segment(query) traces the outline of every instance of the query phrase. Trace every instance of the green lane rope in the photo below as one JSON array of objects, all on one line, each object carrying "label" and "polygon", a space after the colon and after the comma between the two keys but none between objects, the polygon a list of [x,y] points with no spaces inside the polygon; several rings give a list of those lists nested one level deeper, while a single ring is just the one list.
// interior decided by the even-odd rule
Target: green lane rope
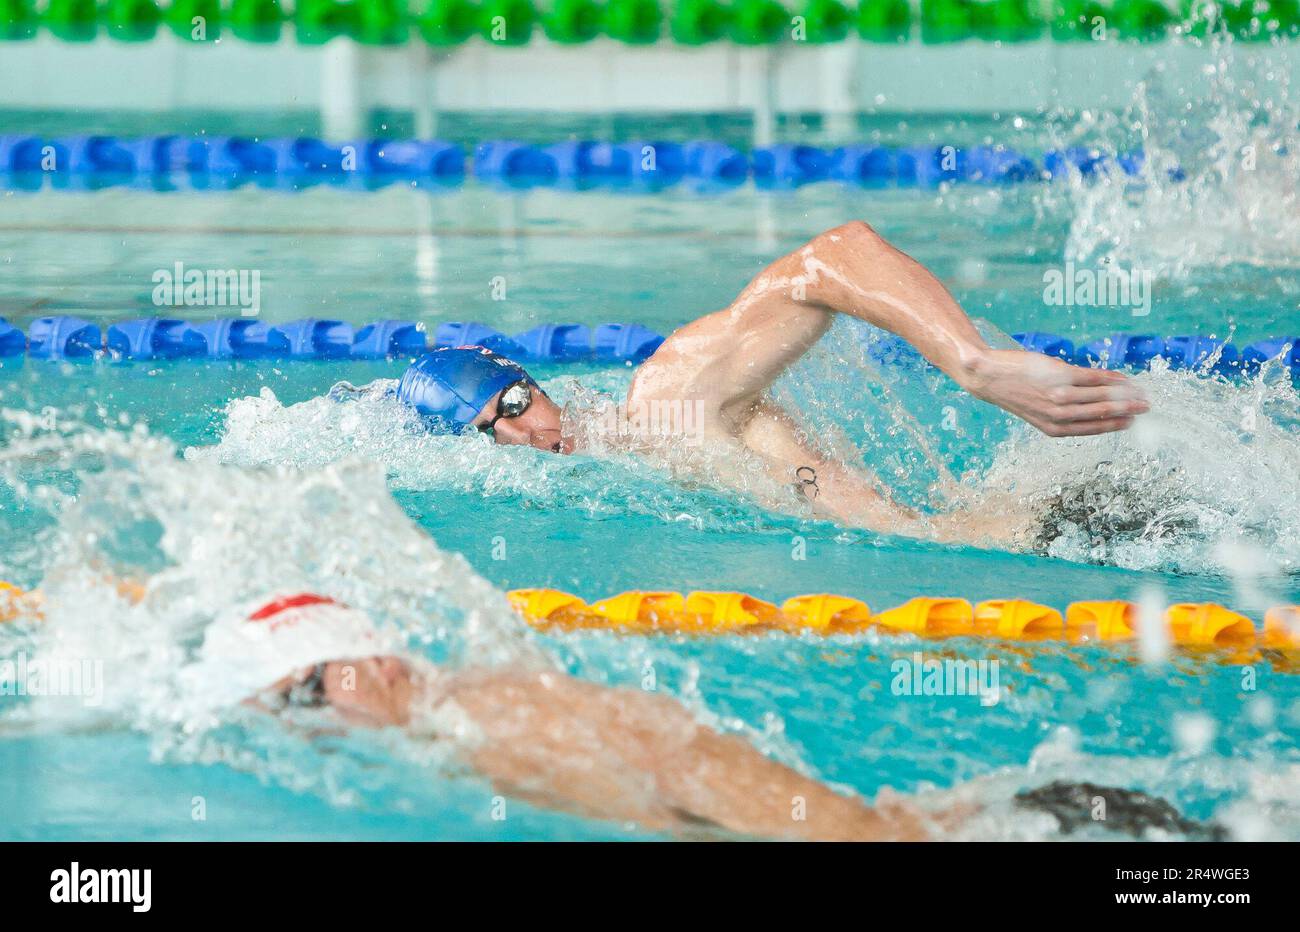
[{"label": "green lane rope", "polygon": [[86,42],[104,33],[124,43],[149,41],[163,28],[192,42],[213,41],[227,33],[248,42],[275,42],[286,33],[305,45],[319,45],[341,36],[375,47],[399,45],[417,36],[430,45],[450,48],[477,37],[500,46],[523,46],[539,33],[560,44],[580,44],[604,35],[634,46],[666,41],[695,46],[725,40],[750,47],[787,42],[832,43],[857,38],[876,43],[897,43],[916,37],[929,44],[963,41],[1020,42],[1047,37],[1060,41],[1154,41],[1176,33],[1202,38],[1219,29],[1245,41],[1269,41],[1300,36],[1300,0],[1182,1],[1177,10],[1162,0],[1053,0],[1047,16],[1037,0],[860,0],[856,5],[835,0],[667,0],[579,0],[341,0],[293,0],[287,7],[278,0],[93,0],[0,0],[0,41],[29,40],[43,29],[64,41]]}]

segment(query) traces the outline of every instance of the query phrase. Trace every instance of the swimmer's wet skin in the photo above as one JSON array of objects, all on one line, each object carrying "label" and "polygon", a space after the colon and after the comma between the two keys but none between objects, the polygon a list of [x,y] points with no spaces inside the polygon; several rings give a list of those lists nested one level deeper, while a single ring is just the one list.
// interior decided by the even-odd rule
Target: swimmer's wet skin
[{"label": "swimmer's wet skin", "polygon": [[[442,724],[441,739],[455,738],[467,763],[509,796],[599,819],[634,822],[654,831],[697,834],[704,826],[756,837],[839,840],[922,840],[934,831],[921,812],[902,805],[872,809],[768,759],[739,737],[722,735],[696,722],[685,709],[667,697],[595,685],[549,670],[499,669],[443,670],[415,657],[399,656],[365,614],[318,595],[301,594],[273,599],[251,610],[218,618],[208,629],[198,662],[182,672],[189,691],[216,712],[243,703],[275,714],[293,707],[326,707],[352,727],[402,727],[427,737],[431,721]],[[806,820],[791,818],[795,799],[804,800]]]},{"label": "swimmer's wet skin", "polygon": [[[991,349],[944,286],[924,267],[890,245],[864,222],[852,222],[829,230],[763,269],[729,306],[676,330],[636,372],[626,399],[628,411],[687,404],[700,413],[703,436],[721,448],[752,451],[780,484],[797,488],[819,514],[845,524],[885,531],[961,539],[980,533],[957,522],[925,527],[919,517],[881,495],[879,482],[865,470],[832,457],[768,393],[774,381],[824,335],[839,312],[899,335],[968,392],[1021,418],[1051,436],[1080,436],[1123,430],[1150,407],[1137,388],[1121,373],[1077,367],[1033,352]],[[564,431],[559,410],[519,365],[477,346],[433,351],[415,362],[401,380],[397,396],[425,416],[434,429],[457,431],[472,427],[491,431],[497,442],[566,453],[575,450],[576,439]]]},{"label": "swimmer's wet skin", "polygon": [[[399,727],[426,738],[455,740],[466,762],[503,793],[543,806],[600,819],[635,822],[650,830],[689,835],[708,829],[755,837],[818,840],[940,840],[974,812],[970,808],[934,814],[902,802],[871,808],[766,758],[743,739],[720,734],[697,722],[671,698],[584,682],[552,670],[492,669],[443,670],[419,658],[401,656],[366,614],[319,595],[306,593],[272,599],[250,610],[220,617],[207,630],[198,661],[184,670],[182,679],[217,712],[241,703],[272,714],[310,707],[331,712],[347,726],[368,728]],[[1054,814],[1066,832],[1083,824],[1099,795],[1111,802],[1113,818],[1102,826],[1138,836],[1149,827],[1218,839],[1219,830],[1182,819],[1168,803],[1141,793],[1092,785],[1057,783],[1018,795],[1019,806]]]}]

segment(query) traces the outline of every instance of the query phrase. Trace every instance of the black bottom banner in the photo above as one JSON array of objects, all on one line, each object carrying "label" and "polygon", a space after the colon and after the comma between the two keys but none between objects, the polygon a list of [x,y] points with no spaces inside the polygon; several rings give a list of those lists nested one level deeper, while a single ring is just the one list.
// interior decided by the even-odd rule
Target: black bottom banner
[{"label": "black bottom banner", "polygon": [[751,904],[767,910],[779,899],[796,909],[812,895],[819,913],[830,896],[848,895],[858,908],[915,909],[920,920],[937,917],[1006,918],[1000,907],[1043,908],[1070,918],[1098,913],[1180,916],[1193,909],[1229,922],[1243,910],[1290,903],[1297,882],[1293,847],[1274,844],[1013,843],[929,845],[648,844],[228,843],[64,843],[0,844],[0,881],[10,918],[40,912],[196,919],[279,919],[338,921],[349,916],[374,919],[376,910],[423,909],[435,920],[446,908],[482,910],[485,918],[527,911],[532,919],[562,903],[570,916],[589,902],[598,918],[606,900],[652,912],[723,913],[733,919]]}]

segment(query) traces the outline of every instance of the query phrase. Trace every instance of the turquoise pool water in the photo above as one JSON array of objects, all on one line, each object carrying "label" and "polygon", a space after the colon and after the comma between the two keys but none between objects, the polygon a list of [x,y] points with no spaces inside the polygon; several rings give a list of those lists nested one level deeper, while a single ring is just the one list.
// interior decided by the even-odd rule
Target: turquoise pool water
[{"label": "turquoise pool water", "polygon": [[[717,726],[745,734],[764,751],[847,790],[970,794],[991,808],[972,833],[982,837],[1053,837],[1049,825],[1009,815],[1005,800],[1013,790],[1059,777],[1135,786],[1164,795],[1195,816],[1220,818],[1244,837],[1300,838],[1300,679],[1268,667],[1172,657],[1143,664],[1129,648],[1019,648],[987,642],[765,637],[706,640],[533,635],[507,613],[504,590],[549,585],[592,599],[626,589],[737,589],[777,601],[799,592],[840,591],[884,608],[920,594],[1029,598],[1058,606],[1083,598],[1207,599],[1250,610],[1300,599],[1300,442],[1295,388],[1273,377],[1240,386],[1163,370],[1142,375],[1156,409],[1131,436],[1064,442],[1031,436],[921,367],[871,366],[869,329],[845,322],[779,386],[814,425],[832,426],[909,501],[925,506],[933,482],[951,473],[965,502],[1005,509],[1008,522],[1035,516],[1065,489],[1103,489],[1090,517],[1015,552],[938,545],[872,534],[762,508],[739,495],[677,482],[662,469],[617,455],[556,458],[527,449],[490,449],[484,437],[427,438],[385,402],[339,404],[321,397],[335,382],[397,377],[402,362],[0,364],[0,578],[46,588],[71,641],[106,659],[105,704],[93,710],[7,698],[0,724],[0,838],[639,838],[638,831],[514,805],[504,823],[490,818],[491,791],[396,739],[356,737],[315,743],[246,719],[197,735],[167,717],[169,676],[212,610],[281,583],[337,593],[401,625],[437,660],[460,664],[539,650],[579,677],[636,687],[646,676]],[[1265,178],[1241,182],[1206,167],[1181,196],[1161,184],[871,191],[824,184],[782,193],[505,193],[471,184],[453,192],[153,194],[128,190],[0,196],[0,315],[21,326],[40,315],[71,312],[105,322],[153,313],[151,273],[172,266],[261,269],[263,318],[480,320],[512,333],[545,321],[633,321],[664,332],[725,304],[763,264],[828,226],[861,217],[935,271],[991,333],[1035,329],[1089,338],[1120,330],[1229,335],[1239,343],[1297,330],[1296,236],[1206,206],[1286,196]],[[1070,257],[1156,271],[1151,314],[1136,320],[1128,308],[1045,306],[1042,275]],[[1004,697],[990,708],[969,697],[893,695],[890,664],[914,653],[999,660]],[[534,371],[555,396],[579,405],[626,388],[626,367],[538,367]],[[85,566],[154,580],[150,598],[134,609],[116,600]],[[0,648],[11,656],[42,636],[8,631]],[[1021,130],[1045,146],[1056,131],[1046,123]],[[996,126],[952,120],[975,139]],[[857,382],[833,375],[832,359],[860,374]]]}]

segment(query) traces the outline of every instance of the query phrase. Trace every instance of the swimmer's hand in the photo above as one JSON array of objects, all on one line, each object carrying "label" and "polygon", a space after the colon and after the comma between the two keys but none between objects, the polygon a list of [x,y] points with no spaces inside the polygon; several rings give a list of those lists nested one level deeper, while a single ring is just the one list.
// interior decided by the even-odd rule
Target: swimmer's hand
[{"label": "swimmer's hand", "polygon": [[1126,376],[1117,372],[1076,366],[1035,353],[1019,350],[987,350],[969,364],[962,386],[974,395],[1021,418],[1051,437],[1095,435],[1129,428],[1136,416],[1147,412],[1151,408],[1140,389]]}]

